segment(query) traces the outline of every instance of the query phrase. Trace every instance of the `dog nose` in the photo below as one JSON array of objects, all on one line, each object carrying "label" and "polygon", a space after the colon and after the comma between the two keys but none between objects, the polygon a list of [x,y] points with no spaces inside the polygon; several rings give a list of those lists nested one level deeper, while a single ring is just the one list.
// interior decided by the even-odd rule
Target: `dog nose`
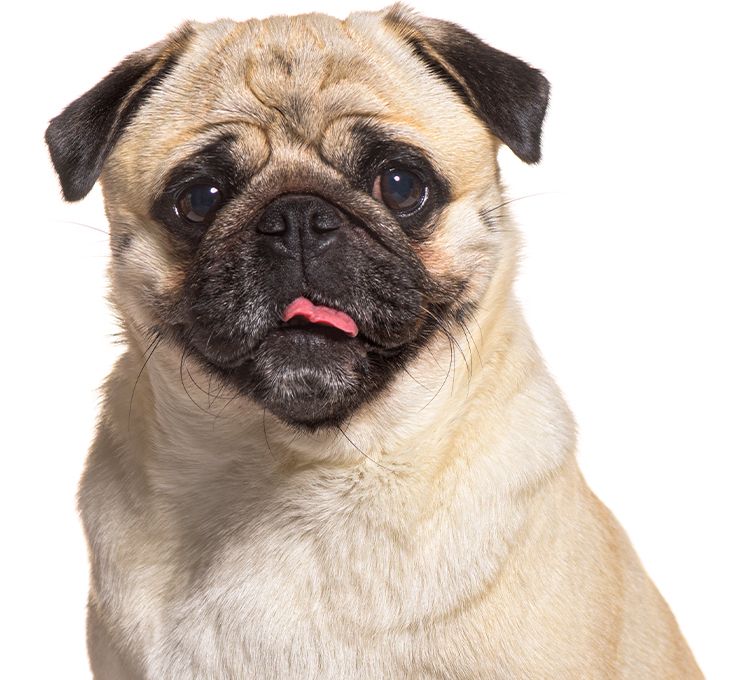
[{"label": "dog nose", "polygon": [[256,228],[258,232],[266,237],[265,242],[275,253],[298,260],[303,254],[314,257],[331,246],[337,239],[339,226],[346,220],[341,211],[333,205],[319,196],[304,194],[286,194],[275,199],[268,205],[258,221]]}]

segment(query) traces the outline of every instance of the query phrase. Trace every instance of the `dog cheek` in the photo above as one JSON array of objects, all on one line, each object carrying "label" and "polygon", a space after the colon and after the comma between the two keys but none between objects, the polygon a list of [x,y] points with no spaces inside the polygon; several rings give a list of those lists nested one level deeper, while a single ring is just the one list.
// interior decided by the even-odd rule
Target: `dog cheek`
[{"label": "dog cheek", "polygon": [[111,279],[117,298],[122,300],[128,309],[138,310],[138,317],[150,317],[141,321],[150,325],[155,322],[165,321],[164,317],[173,309],[174,303],[181,295],[185,280],[185,266],[172,255],[161,237],[142,228],[137,227],[127,231],[120,230],[111,236]]},{"label": "dog cheek", "polygon": [[455,282],[461,282],[464,291],[481,290],[502,263],[503,258],[514,257],[516,250],[516,234],[512,228],[507,228],[500,219],[485,220],[483,210],[477,199],[452,204],[443,214],[441,219],[428,240],[418,245],[417,252],[425,267],[434,279],[443,282],[450,290]]},{"label": "dog cheek", "polygon": [[269,262],[258,253],[256,247],[238,235],[227,240],[207,238],[196,253],[184,282],[183,294],[190,324],[196,324],[204,332],[228,339],[246,337],[255,342],[257,334],[267,327],[276,309],[271,299],[267,283],[273,279],[273,270]]}]

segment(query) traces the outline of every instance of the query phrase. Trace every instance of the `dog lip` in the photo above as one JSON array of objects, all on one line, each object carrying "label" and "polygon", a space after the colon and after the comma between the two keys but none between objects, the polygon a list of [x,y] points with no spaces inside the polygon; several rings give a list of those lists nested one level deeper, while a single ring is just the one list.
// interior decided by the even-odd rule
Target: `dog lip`
[{"label": "dog lip", "polygon": [[[253,359],[257,352],[270,335],[276,331],[293,331],[299,333],[310,333],[323,336],[331,343],[356,343],[361,345],[365,352],[379,355],[385,358],[397,355],[409,344],[410,340],[395,342],[380,342],[363,329],[345,311],[340,313],[350,320],[350,325],[342,328],[333,323],[317,323],[313,320],[308,319],[306,314],[286,314],[289,310],[294,311],[290,302],[278,317],[278,323],[269,322],[265,330],[253,334],[252,344],[237,337],[233,342],[221,340],[212,334],[213,340],[206,343],[196,340],[196,336],[184,327],[180,329],[183,340],[207,363],[222,371],[232,371],[240,368]],[[308,300],[308,304],[314,308],[326,307],[333,312],[339,311],[319,303]]]},{"label": "dog lip", "polygon": [[199,350],[200,355],[206,360],[219,368],[229,370],[238,368],[247,362],[251,357],[254,351],[248,348],[247,350],[239,352],[232,356],[226,357],[215,354],[208,354]]},{"label": "dog lip", "polygon": [[[188,325],[181,325],[174,328],[176,335],[186,347],[209,364],[220,369],[229,370],[237,368],[244,364],[253,354],[260,342],[256,342],[253,347],[239,339],[231,340],[222,338],[213,334],[193,333]],[[207,336],[209,340],[202,340]]]},{"label": "dog lip", "polygon": [[300,316],[294,316],[290,320],[279,325],[269,330],[269,334],[274,332],[287,333],[292,333],[313,334],[328,338],[333,341],[345,343],[352,341],[353,337],[342,330],[332,325],[319,323],[311,322]]},{"label": "dog lip", "polygon": [[[356,338],[346,335],[343,331],[330,326],[312,324],[295,317],[291,322],[281,324],[269,328],[267,333],[252,347],[247,347],[240,351],[229,355],[213,352],[205,352],[193,344],[193,348],[201,356],[203,360],[221,370],[230,371],[240,368],[253,358],[256,352],[270,334],[276,331],[289,332],[314,333],[325,337],[327,342],[334,343],[346,343],[355,342],[361,344],[366,352],[373,352],[384,357],[397,355],[402,351],[407,343],[402,343],[395,345],[383,345],[362,333],[358,333]],[[334,337],[335,333],[341,337]]]}]

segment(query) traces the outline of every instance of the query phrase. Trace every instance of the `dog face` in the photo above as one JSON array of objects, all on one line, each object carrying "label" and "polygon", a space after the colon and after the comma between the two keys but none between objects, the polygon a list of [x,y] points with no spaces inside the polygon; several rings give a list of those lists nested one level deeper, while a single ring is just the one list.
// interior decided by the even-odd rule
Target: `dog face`
[{"label": "dog face", "polygon": [[504,225],[496,157],[501,140],[526,162],[537,162],[548,88],[543,75],[523,62],[494,49],[454,24],[420,16],[399,4],[376,13],[355,13],[344,21],[318,14],[235,23],[187,24],[164,41],[130,57],[50,123],[46,139],[67,200],[82,199],[100,175],[111,232],[114,301],[128,330],[146,346],[152,338],[166,339],[171,350],[288,423],[309,428],[338,424],[387,388],[440,334],[450,336],[472,316],[498,269],[511,276],[516,237]]}]

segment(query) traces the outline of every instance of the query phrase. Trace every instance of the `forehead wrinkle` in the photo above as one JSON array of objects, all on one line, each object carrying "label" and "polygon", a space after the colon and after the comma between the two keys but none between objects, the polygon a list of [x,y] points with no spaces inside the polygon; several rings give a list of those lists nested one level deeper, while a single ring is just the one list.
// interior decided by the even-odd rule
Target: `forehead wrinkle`
[{"label": "forehead wrinkle", "polygon": [[236,55],[244,62],[243,82],[254,99],[292,128],[298,136],[318,137],[326,125],[325,118],[346,113],[376,114],[386,108],[385,100],[371,81],[374,66],[359,42],[353,40],[343,22],[324,15],[311,14],[292,17],[272,17],[262,22],[260,29],[241,41],[243,54]]},{"label": "forehead wrinkle", "polygon": [[234,115],[244,117],[248,123],[267,129],[273,129],[276,133],[281,132],[298,141],[303,140],[312,144],[318,144],[331,125],[342,118],[367,118],[378,119],[388,112],[388,104],[364,84],[351,81],[341,81],[313,95],[299,88],[286,90],[283,99],[267,100],[249,81],[245,84],[255,101],[231,94],[220,102],[220,107],[210,112],[212,116],[221,117]]},{"label": "forehead wrinkle", "polygon": [[[246,117],[251,122],[268,127],[286,127],[291,135],[299,139],[319,140],[332,118],[349,114],[376,116],[388,111],[388,94],[391,90],[390,77],[382,72],[368,52],[368,40],[351,29],[344,20],[313,13],[292,17],[278,16],[238,23],[228,22],[205,32],[219,41],[203,40],[196,49],[197,67],[191,68],[194,97],[203,116]],[[211,86],[209,80],[221,86]]]}]

